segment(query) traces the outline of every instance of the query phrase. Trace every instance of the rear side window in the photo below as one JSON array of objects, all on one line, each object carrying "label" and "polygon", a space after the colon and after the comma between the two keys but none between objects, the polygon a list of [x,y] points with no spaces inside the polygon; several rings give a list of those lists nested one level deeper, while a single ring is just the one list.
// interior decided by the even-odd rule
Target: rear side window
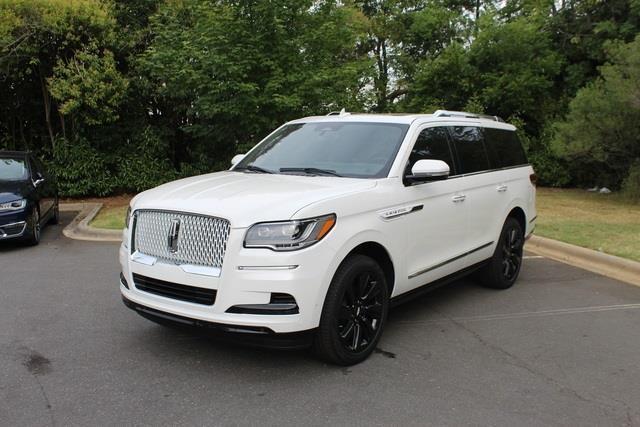
[{"label": "rear side window", "polygon": [[484,128],[485,140],[485,144],[488,150],[493,168],[499,168],[516,166],[520,165],[524,165],[528,163],[524,150],[515,132],[507,130],[490,128]]},{"label": "rear side window", "polygon": [[416,141],[409,158],[409,162],[407,168],[407,173],[410,173],[411,169],[418,160],[432,159],[445,161],[449,166],[451,171],[454,171],[454,166],[452,154],[449,144],[447,130],[443,127],[432,127],[421,131]]},{"label": "rear side window", "polygon": [[450,130],[460,167],[460,173],[463,174],[471,173],[490,169],[489,160],[483,141],[483,136],[481,128],[474,126],[453,126]]}]

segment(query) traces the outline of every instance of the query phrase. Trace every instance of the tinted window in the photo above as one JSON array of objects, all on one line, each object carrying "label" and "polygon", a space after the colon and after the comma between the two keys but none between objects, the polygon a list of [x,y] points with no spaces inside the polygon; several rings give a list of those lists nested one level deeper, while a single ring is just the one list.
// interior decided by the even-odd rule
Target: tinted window
[{"label": "tinted window", "polygon": [[407,173],[410,173],[412,167],[418,160],[429,159],[441,160],[447,163],[453,174],[454,165],[448,139],[447,130],[443,127],[435,127],[425,129],[420,133],[417,139],[409,158],[409,163],[407,167]]},{"label": "tinted window", "polygon": [[501,129],[485,128],[484,131],[485,139],[485,143],[489,152],[492,162],[494,168],[508,167],[512,166],[523,165],[528,163],[522,146],[515,132]]},{"label": "tinted window", "polygon": [[24,159],[14,158],[0,158],[0,181],[9,181],[22,180],[27,179],[28,173],[27,166]]},{"label": "tinted window", "polygon": [[284,126],[264,141],[243,159],[234,169],[241,170],[249,165],[256,166],[278,174],[284,168],[315,168],[333,171],[342,176],[366,178],[379,178],[387,175],[408,128],[407,124],[350,122],[315,122],[311,123],[293,124]]},{"label": "tinted window", "polygon": [[473,126],[457,126],[449,128],[453,139],[455,149],[460,166],[460,173],[464,174],[491,169],[490,168],[488,157],[484,145],[482,132],[481,128]]}]

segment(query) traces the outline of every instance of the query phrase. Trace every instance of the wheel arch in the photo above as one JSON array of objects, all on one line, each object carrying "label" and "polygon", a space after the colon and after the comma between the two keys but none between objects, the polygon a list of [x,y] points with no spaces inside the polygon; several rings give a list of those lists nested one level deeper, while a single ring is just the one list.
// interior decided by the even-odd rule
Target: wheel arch
[{"label": "wheel arch", "polygon": [[507,218],[515,218],[519,223],[521,227],[524,234],[526,234],[527,230],[527,226],[526,215],[523,209],[519,206],[514,206],[509,212],[507,216]]},{"label": "wheel arch", "polygon": [[375,241],[368,241],[359,244],[355,247],[345,256],[341,262],[343,262],[351,256],[355,254],[361,254],[369,257],[375,260],[382,269],[385,275],[385,278],[389,287],[389,295],[391,295],[395,286],[395,267],[390,255],[386,248],[381,244]]}]

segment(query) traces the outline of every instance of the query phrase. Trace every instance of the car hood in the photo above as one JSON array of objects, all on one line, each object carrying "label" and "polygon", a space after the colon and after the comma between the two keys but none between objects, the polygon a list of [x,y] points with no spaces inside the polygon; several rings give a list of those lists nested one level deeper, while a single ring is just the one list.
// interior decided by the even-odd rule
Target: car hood
[{"label": "car hood", "polygon": [[18,199],[27,198],[33,190],[32,184],[27,181],[0,181],[0,203],[10,202]]},{"label": "car hood", "polygon": [[350,193],[360,192],[376,186],[376,180],[331,177],[249,173],[227,171],[188,178],[168,183],[142,193],[134,199],[134,209],[156,209],[182,211],[214,216],[229,219],[233,228],[247,227],[257,222],[266,221],[286,220],[293,217],[297,211],[313,203]]}]

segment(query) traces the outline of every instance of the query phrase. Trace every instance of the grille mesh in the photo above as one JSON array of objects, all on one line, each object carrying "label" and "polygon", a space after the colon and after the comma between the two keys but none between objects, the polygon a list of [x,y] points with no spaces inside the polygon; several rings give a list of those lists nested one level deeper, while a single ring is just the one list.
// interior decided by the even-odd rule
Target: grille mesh
[{"label": "grille mesh", "polygon": [[[143,254],[152,256],[164,261],[179,264],[187,264],[221,268],[225,252],[230,229],[229,221],[219,218],[177,212],[150,210],[139,210],[134,212],[134,244],[133,249]],[[180,219],[180,225],[178,239],[178,249],[176,253],[171,252],[168,243],[169,233],[174,219]]]}]

